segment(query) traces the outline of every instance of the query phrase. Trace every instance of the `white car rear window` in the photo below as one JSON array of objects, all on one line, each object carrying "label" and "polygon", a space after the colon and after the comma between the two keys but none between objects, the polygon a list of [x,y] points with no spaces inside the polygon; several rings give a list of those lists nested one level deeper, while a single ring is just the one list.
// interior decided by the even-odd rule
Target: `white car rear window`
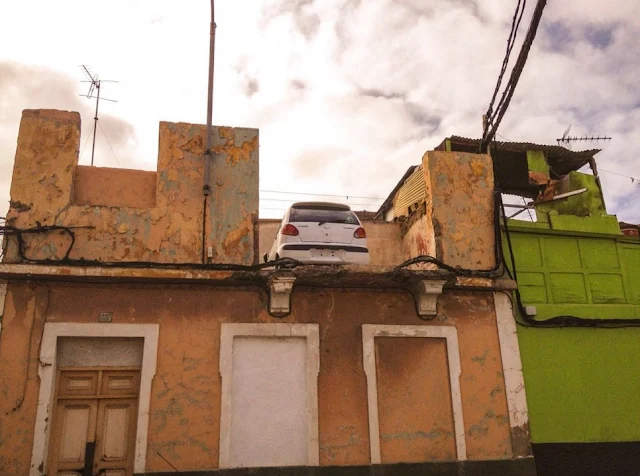
[{"label": "white car rear window", "polygon": [[354,212],[347,210],[315,209],[305,208],[292,208],[289,219],[290,222],[312,222],[333,223],[337,223],[358,225],[359,222]]}]

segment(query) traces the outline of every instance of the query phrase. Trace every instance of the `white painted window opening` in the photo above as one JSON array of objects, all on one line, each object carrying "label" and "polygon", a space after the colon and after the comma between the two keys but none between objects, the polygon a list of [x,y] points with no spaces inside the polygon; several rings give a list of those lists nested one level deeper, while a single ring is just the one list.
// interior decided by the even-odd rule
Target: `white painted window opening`
[{"label": "white painted window opening", "polygon": [[317,324],[295,324],[276,323],[272,324],[222,324],[220,355],[220,373],[222,377],[219,468],[305,465],[314,466],[319,464],[317,381],[319,370],[319,332]]},{"label": "white painted window opening", "polygon": [[40,384],[30,471],[29,476],[42,476],[46,474],[50,434],[50,421],[53,404],[55,378],[57,367],[57,349],[59,338],[70,337],[133,338],[143,338],[142,364],[137,419],[134,462],[134,473],[144,473],[146,469],[146,461],[150,398],[152,381],[156,371],[159,328],[159,324],[97,324],[63,323],[45,323],[40,355],[38,372]]},{"label": "white painted window opening", "polygon": [[380,325],[362,325],[363,349],[363,361],[367,382],[370,442],[371,464],[381,464],[377,379],[374,337],[386,337],[444,338],[446,342],[448,364],[455,437],[457,460],[462,461],[467,459],[465,435],[460,387],[460,380],[461,368],[456,327],[446,326]]}]

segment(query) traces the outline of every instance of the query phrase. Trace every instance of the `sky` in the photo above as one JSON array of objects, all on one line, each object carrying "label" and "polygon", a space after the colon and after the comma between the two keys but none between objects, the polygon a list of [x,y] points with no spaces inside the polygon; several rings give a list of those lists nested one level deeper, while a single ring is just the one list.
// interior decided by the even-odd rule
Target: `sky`
[{"label": "sky", "polygon": [[[501,66],[516,0],[218,0],[213,119],[215,125],[260,128],[260,215],[264,218],[280,217],[287,205],[296,200],[321,199],[342,201],[357,209],[376,210],[410,165],[419,164],[423,154],[452,134],[477,138]],[[101,95],[118,102],[101,102],[95,164],[100,166],[156,170],[159,121],[206,123],[210,3],[203,0],[117,0],[99,2],[91,0],[24,0],[4,3],[0,17],[0,211],[6,211],[21,110],[35,107],[80,111],[82,119],[81,164],[90,163],[94,102],[80,96],[88,90],[80,65],[85,64],[101,78],[120,81],[103,84]],[[640,186],[628,177],[640,177],[640,89],[637,82],[640,69],[640,17],[635,13],[635,1],[549,0],[534,45],[496,139],[554,144],[571,123],[571,135],[608,135],[613,140],[583,147],[604,149],[597,156],[607,207],[621,220],[640,224]],[[524,37],[535,2],[529,0],[518,38]],[[316,193],[341,196],[314,196],[280,192]],[[520,40],[512,56],[515,61]]]}]

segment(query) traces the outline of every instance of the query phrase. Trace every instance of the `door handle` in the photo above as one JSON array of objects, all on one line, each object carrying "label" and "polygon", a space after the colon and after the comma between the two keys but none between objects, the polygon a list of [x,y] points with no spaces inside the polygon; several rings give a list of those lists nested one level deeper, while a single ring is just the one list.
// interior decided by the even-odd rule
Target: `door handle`
[{"label": "door handle", "polygon": [[95,442],[87,442],[85,448],[85,464],[83,470],[83,476],[93,476],[93,469],[95,449]]}]

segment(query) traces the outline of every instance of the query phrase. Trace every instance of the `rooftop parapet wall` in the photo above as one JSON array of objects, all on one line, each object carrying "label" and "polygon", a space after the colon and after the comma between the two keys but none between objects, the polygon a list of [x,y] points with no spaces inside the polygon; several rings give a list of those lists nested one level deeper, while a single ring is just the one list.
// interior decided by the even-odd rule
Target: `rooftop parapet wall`
[{"label": "rooftop parapet wall", "polygon": [[[214,159],[211,169],[212,192],[208,199],[206,220],[203,220],[204,200],[203,192],[205,126],[180,123],[160,122],[158,166],[153,191],[153,172],[77,167],[80,136],[80,117],[78,113],[50,110],[25,110],[22,117],[14,168],[8,224],[23,229],[44,225],[74,227],[75,241],[71,249],[70,235],[57,231],[23,234],[27,259],[62,259],[68,254],[68,258],[107,261],[151,261],[161,263],[201,263],[203,247],[203,222],[206,222],[205,253],[211,248],[212,262],[250,264],[255,260],[253,225],[258,211],[258,133],[256,129],[214,127],[213,136]],[[8,240],[4,261],[21,261],[15,236]],[[100,200],[99,190],[105,190],[104,200]]]},{"label": "rooftop parapet wall", "polygon": [[491,156],[484,154],[477,154],[462,152],[430,151],[423,156],[423,170],[425,175],[426,193],[426,227],[422,235],[412,237],[413,241],[421,244],[415,249],[430,255],[451,266],[469,269],[490,269],[495,266],[494,193],[494,180]]}]

